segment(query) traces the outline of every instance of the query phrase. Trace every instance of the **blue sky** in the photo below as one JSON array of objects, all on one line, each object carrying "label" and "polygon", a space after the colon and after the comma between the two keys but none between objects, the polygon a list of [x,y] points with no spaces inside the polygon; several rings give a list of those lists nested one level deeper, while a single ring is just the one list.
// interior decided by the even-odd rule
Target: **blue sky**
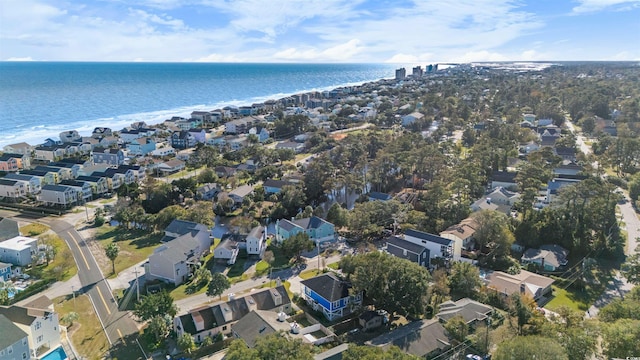
[{"label": "blue sky", "polygon": [[97,61],[170,61],[239,62],[376,62],[407,63],[430,62],[603,60],[640,60],[640,0],[292,0],[1,0],[0,5],[0,60]]}]

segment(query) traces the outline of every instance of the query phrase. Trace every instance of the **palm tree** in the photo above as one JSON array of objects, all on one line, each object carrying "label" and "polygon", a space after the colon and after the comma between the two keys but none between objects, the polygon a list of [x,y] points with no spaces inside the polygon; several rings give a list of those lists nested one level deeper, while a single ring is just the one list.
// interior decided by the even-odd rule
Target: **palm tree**
[{"label": "palm tree", "polygon": [[107,257],[111,260],[112,264],[112,271],[114,275],[115,273],[115,261],[118,256],[119,252],[119,248],[116,243],[112,243],[105,247],[105,252]]},{"label": "palm tree", "polygon": [[69,324],[69,327],[73,326],[74,321],[77,321],[79,318],[79,314],[75,312],[72,311],[64,315],[60,320],[61,320],[66,323]]}]

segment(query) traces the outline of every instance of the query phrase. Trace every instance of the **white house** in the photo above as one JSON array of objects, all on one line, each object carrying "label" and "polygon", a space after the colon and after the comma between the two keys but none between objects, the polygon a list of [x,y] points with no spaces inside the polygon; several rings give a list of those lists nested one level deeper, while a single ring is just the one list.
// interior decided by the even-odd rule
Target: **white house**
[{"label": "white house", "polygon": [[263,254],[266,247],[266,228],[263,226],[255,226],[250,232],[247,236],[246,241],[246,250],[248,255],[258,255],[261,259]]},{"label": "white house", "polygon": [[37,239],[23,236],[16,236],[16,237],[0,242],[0,262],[9,263],[18,266],[26,266],[32,263],[32,256],[37,253]]},{"label": "white house", "polygon": [[422,246],[429,250],[430,259],[439,258],[448,261],[452,260],[456,257],[460,258],[461,250],[461,244],[456,244],[454,240],[445,238],[440,236],[428,233],[410,229],[407,229],[404,234],[404,238],[405,240]]},{"label": "white house", "polygon": [[[58,314],[54,311],[53,304],[46,296],[42,296],[22,306],[16,306],[16,305],[8,307],[0,306],[0,314],[8,319],[14,324],[28,335],[28,346],[31,352],[31,358],[39,357],[49,350],[60,346],[61,341]],[[21,353],[19,359],[23,359]],[[3,330],[3,336],[5,335]]]},{"label": "white house", "polygon": [[0,179],[0,197],[4,197],[14,199],[20,198],[26,196],[28,189],[28,183],[24,181],[18,180],[4,179]]},{"label": "white house", "polygon": [[41,192],[38,196],[38,200],[48,205],[55,205],[68,206],[78,203],[78,195],[77,191],[73,188],[69,186],[61,185],[46,185],[42,187]]}]

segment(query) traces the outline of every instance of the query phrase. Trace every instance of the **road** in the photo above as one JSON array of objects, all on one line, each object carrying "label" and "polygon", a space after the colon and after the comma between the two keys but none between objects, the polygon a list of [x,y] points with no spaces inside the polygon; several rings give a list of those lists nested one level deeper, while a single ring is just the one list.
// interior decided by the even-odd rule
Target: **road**
[{"label": "road", "polygon": [[130,313],[125,311],[119,311],[118,306],[109,286],[104,277],[84,238],[80,235],[72,225],[65,221],[61,220],[53,220],[49,222],[52,230],[66,241],[72,253],[77,265],[79,278],[82,288],[80,292],[86,293],[90,297],[92,302],[110,343],[114,344],[128,335],[139,332],[137,326]]},{"label": "road", "polygon": [[116,343],[131,334],[138,333],[138,328],[130,313],[118,310],[117,302],[113,296],[112,292],[88,246],[85,240],[71,224],[76,217],[83,218],[85,214],[68,214],[67,219],[48,217],[40,217],[36,215],[21,214],[17,212],[1,210],[0,216],[13,218],[18,221],[41,223],[47,225],[66,242],[71,251],[78,268],[78,276],[81,288],[75,290],[80,293],[85,293],[89,296],[98,317],[105,331],[108,341],[112,344]]}]

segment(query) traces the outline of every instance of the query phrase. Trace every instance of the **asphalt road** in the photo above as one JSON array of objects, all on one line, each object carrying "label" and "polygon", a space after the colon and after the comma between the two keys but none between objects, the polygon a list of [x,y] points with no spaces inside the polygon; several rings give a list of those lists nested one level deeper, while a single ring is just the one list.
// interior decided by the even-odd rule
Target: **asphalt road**
[{"label": "asphalt road", "polygon": [[101,322],[110,343],[113,344],[123,339],[128,335],[137,333],[138,329],[136,324],[129,312],[118,310],[117,302],[113,296],[112,292],[88,246],[85,241],[72,225],[67,222],[60,220],[50,220],[50,226],[55,232],[66,241],[72,253],[77,265],[79,278],[82,288],[77,291],[85,293],[90,297],[96,312]]}]

